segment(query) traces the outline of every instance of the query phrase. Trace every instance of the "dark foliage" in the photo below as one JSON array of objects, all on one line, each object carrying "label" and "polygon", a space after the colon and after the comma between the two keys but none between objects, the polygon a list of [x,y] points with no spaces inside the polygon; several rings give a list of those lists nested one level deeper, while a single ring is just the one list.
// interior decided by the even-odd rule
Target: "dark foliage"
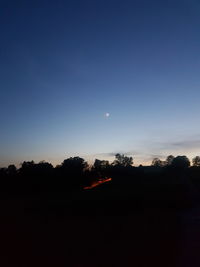
[{"label": "dark foliage", "polygon": [[[77,157],[65,159],[60,166],[53,167],[49,162],[23,162],[18,170],[14,165],[0,169],[0,187],[2,202],[2,206],[5,210],[1,220],[5,221],[8,233],[4,234],[6,227],[2,227],[3,244],[8,243],[9,248],[5,250],[13,253],[17,250],[17,255],[23,254],[22,258],[26,256],[31,263],[11,266],[35,266],[43,258],[47,259],[43,265],[47,266],[47,261],[55,261],[52,266],[180,266],[172,264],[179,258],[177,247],[181,247],[182,227],[185,222],[179,222],[180,212],[184,213],[198,201],[200,188],[200,169],[197,165],[190,167],[189,161],[186,156],[169,157],[160,165],[144,166],[134,167],[132,158],[117,154],[114,162],[110,164],[108,161],[96,159],[93,166],[88,166],[84,159]],[[32,250],[35,241],[35,251],[39,250],[40,254],[25,254],[28,243]],[[8,225],[7,218],[11,218]],[[13,261],[18,263],[15,257]],[[18,223],[16,227],[14,220]],[[19,240],[14,236],[19,236]]]},{"label": "dark foliage", "polygon": [[[145,166],[133,167],[133,157],[129,157],[116,153],[116,157],[112,164],[105,160],[100,160],[96,159],[92,167],[89,167],[88,163],[82,158],[76,157],[66,159],[59,165],[54,168],[50,163],[44,161],[37,163],[33,161],[22,163],[20,168],[18,169],[13,165],[0,169],[1,185],[1,194],[21,195],[28,197],[36,196],[40,198],[54,200],[59,198],[68,199],[78,194],[81,198],[89,195],[93,198],[99,197],[104,199],[129,199],[129,205],[135,205],[136,202],[142,205],[157,205],[176,205],[188,203],[188,199],[200,188],[200,170],[197,156],[193,162],[194,167],[190,167],[190,162],[186,156],[179,156],[175,157],[170,154],[164,162],[157,158],[153,160],[152,166]],[[95,188],[95,185],[101,184],[109,178],[110,182]],[[85,188],[93,187],[94,193],[89,193]]]}]

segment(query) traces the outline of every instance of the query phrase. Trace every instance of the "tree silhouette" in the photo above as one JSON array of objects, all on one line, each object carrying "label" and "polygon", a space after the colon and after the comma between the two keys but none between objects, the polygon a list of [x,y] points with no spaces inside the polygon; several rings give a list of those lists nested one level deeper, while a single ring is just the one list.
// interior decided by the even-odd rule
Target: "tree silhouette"
[{"label": "tree silhouette", "polygon": [[88,168],[88,164],[87,163],[83,158],[77,157],[71,157],[69,158],[64,160],[62,164],[61,165],[62,168],[68,170],[68,171],[72,171],[76,173],[81,173]]},{"label": "tree silhouette", "polygon": [[192,159],[193,166],[198,166],[199,168],[200,164],[200,156],[197,156]]},{"label": "tree silhouette", "polygon": [[[108,160],[103,160],[95,159],[93,166],[90,169],[87,162],[83,158],[77,157],[71,157],[64,160],[60,165],[53,167],[50,163],[43,161],[36,163],[33,161],[24,161],[21,165],[21,169],[16,169],[15,165],[9,165],[8,168],[1,168],[0,171],[1,182],[0,186],[0,190],[7,190],[7,192],[18,192],[29,195],[38,194],[47,194],[44,192],[49,192],[53,195],[56,196],[72,194],[75,192],[82,192],[83,189],[92,185],[97,185],[101,184],[109,178],[113,181],[110,184],[114,191],[124,190],[125,196],[129,191],[130,195],[142,192],[148,191],[150,187],[156,188],[160,186],[160,181],[163,182],[163,190],[172,188],[176,177],[183,177],[187,175],[193,181],[200,187],[199,176],[200,173],[199,168],[189,168],[184,176],[182,170],[184,170],[190,166],[190,160],[185,156],[178,156],[174,158],[172,155],[168,156],[165,162],[155,157],[152,162],[152,167],[147,166],[131,167],[133,163],[133,158],[119,153],[115,155],[115,159],[111,165]],[[193,159],[193,166],[200,166],[200,157],[198,156]],[[152,191],[149,191],[147,198],[151,196]],[[180,191],[180,188],[175,188],[175,192]],[[180,178],[179,185],[183,182]]]},{"label": "tree silhouette", "polygon": [[169,155],[166,159],[166,165],[169,166],[171,165],[174,158],[174,156],[173,155]]},{"label": "tree silhouette", "polygon": [[35,171],[35,162],[33,161],[24,161],[21,165],[21,166],[20,170],[19,170],[21,174],[26,175],[33,175]]},{"label": "tree silhouette", "polygon": [[21,169],[27,169],[32,168],[35,164],[36,163],[32,160],[33,161],[24,161],[21,165]]},{"label": "tree silhouette", "polygon": [[103,160],[95,159],[93,166],[94,170],[98,171],[102,171],[109,167],[109,161],[105,160]]},{"label": "tree silhouette", "polygon": [[158,167],[162,167],[163,166],[163,162],[158,158],[154,158],[152,161],[152,166]]},{"label": "tree silhouette", "polygon": [[8,176],[9,175],[16,175],[17,173],[17,169],[15,165],[9,165],[7,169]]},{"label": "tree silhouette", "polygon": [[133,164],[133,159],[132,157],[128,157],[123,154],[116,153],[118,154],[115,155],[115,159],[113,163],[111,163],[115,166],[119,166],[124,167],[132,166]]},{"label": "tree silhouette", "polygon": [[5,178],[7,174],[7,168],[0,168],[0,176],[1,178]]},{"label": "tree silhouette", "polygon": [[190,162],[188,158],[185,156],[178,156],[174,158],[171,164],[172,167],[179,169],[184,169],[189,167],[190,166]]}]

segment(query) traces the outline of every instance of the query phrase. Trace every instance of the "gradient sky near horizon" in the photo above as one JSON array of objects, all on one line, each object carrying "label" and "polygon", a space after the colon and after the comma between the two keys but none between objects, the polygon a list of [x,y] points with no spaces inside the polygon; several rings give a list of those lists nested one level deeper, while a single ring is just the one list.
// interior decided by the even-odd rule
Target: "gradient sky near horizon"
[{"label": "gradient sky near horizon", "polygon": [[133,155],[135,164],[150,162],[154,156],[164,157],[170,154],[184,154],[190,157],[200,154],[200,1],[196,0],[131,0],[92,0],[46,1],[42,0],[26,1],[7,1],[0,2],[0,118],[0,167],[6,166],[10,163],[18,164],[24,160],[46,160],[56,164],[62,162],[64,158],[78,155],[90,160],[96,158],[113,159],[113,155],[118,152]]}]

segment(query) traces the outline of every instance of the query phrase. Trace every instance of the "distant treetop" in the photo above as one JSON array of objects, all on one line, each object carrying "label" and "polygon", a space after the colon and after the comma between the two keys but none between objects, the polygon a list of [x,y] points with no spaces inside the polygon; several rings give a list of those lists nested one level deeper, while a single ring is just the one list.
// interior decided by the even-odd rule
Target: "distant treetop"
[{"label": "distant treetop", "polygon": [[118,154],[115,155],[115,159],[113,163],[111,163],[115,166],[120,166],[125,167],[132,166],[133,164],[133,159],[132,157],[128,157],[123,154],[116,153]]}]

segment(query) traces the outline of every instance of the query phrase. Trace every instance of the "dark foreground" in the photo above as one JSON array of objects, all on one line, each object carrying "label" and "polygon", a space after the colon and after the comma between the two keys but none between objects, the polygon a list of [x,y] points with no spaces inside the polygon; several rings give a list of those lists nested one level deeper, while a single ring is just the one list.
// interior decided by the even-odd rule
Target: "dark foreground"
[{"label": "dark foreground", "polygon": [[200,262],[199,248],[200,234],[200,213],[198,208],[186,207],[177,208],[172,206],[153,205],[153,203],[144,206],[130,204],[130,199],[120,198],[114,200],[94,198],[92,194],[99,194],[95,192],[87,193],[83,196],[76,196],[75,199],[67,200],[59,199],[53,203],[46,198],[34,197],[2,197],[1,201],[0,236],[1,251],[0,266],[57,266],[87,267],[114,266],[199,266]]}]

